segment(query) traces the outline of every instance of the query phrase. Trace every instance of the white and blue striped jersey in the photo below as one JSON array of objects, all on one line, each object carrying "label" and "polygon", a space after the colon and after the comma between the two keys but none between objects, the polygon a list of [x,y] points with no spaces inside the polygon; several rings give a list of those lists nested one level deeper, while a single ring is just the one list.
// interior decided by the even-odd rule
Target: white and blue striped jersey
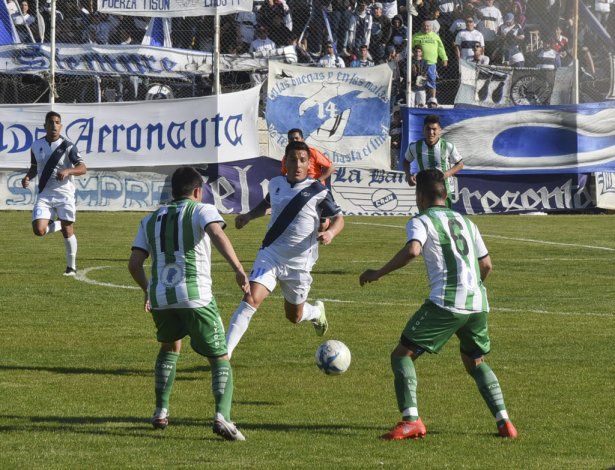
[{"label": "white and blue striped jersey", "polygon": [[39,195],[48,196],[59,195],[73,197],[75,192],[75,188],[72,176],[66,178],[61,181],[57,180],[58,171],[68,168],[72,168],[83,162],[83,160],[76,146],[62,136],[55,141],[50,143],[44,138],[38,139],[31,145],[31,166],[36,166],[39,183],[39,188],[46,165],[51,158],[58,147],[64,144],[64,150],[57,163],[54,167],[51,172],[46,175],[43,191],[39,191]]},{"label": "white and blue striped jersey", "polygon": [[317,239],[318,229],[321,217],[331,217],[339,214],[341,210],[334,201],[329,190],[318,181],[310,178],[294,183],[289,182],[285,176],[278,176],[269,181],[267,200],[271,207],[271,219],[261,248],[293,269],[310,270],[318,258],[318,243]]}]

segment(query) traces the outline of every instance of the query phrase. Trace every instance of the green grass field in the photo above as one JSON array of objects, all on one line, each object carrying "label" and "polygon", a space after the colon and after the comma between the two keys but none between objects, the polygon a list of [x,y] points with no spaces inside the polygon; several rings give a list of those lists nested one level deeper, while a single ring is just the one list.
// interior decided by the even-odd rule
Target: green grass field
[{"label": "green grass field", "polygon": [[[615,465],[615,352],[615,221],[612,216],[558,216],[540,217],[494,216],[475,218],[490,250],[495,270],[487,285],[493,311],[490,320],[493,351],[487,359],[501,381],[510,415],[521,434],[517,441],[497,439],[494,421],[458,358],[456,338],[439,355],[422,357],[417,364],[419,409],[429,431],[424,441],[384,442],[377,438],[398,420],[389,357],[408,318],[428,294],[423,260],[361,289],[357,277],[364,268],[381,266],[404,242],[404,218],[348,217],[345,231],[331,245],[320,250],[311,297],[325,300],[331,327],[327,337],[344,341],[353,353],[351,369],[340,377],[324,376],[314,365],[314,352],[321,341],[307,324],[292,325],[285,319],[278,290],[262,306],[233,357],[235,380],[234,419],[248,439],[242,443],[223,442],[211,433],[213,405],[208,364],[185,345],[171,402],[171,425],[164,431],[153,431],[148,420],[153,410],[153,365],[157,351],[153,323],[141,309],[141,293],[134,289],[125,265],[141,213],[80,213],[76,230],[79,242],[79,267],[94,284],[63,277],[65,248],[58,233],[42,239],[31,235],[29,212],[3,212],[0,217],[2,256],[0,271],[3,346],[0,361],[0,442],[1,468],[64,467],[365,467],[388,466],[426,468],[607,468]],[[217,254],[213,262],[214,290],[226,325],[241,296],[230,271]],[[240,231],[227,230],[245,267],[249,271],[267,222],[263,218]]]}]

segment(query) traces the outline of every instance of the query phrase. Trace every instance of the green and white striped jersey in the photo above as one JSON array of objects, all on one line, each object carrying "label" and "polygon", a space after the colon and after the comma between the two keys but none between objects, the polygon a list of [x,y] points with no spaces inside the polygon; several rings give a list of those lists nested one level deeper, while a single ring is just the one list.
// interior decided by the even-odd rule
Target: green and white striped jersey
[{"label": "green and white striped jersey", "polygon": [[467,314],[489,310],[485,287],[481,280],[478,261],[488,255],[487,249],[475,224],[462,215],[443,206],[436,206],[428,209],[409,221],[406,228],[408,242],[415,240],[421,243],[431,289],[429,298],[434,304],[453,312]]},{"label": "green and white striped jersey", "polygon": [[133,249],[140,249],[149,253],[152,260],[151,275],[149,280],[148,293],[152,308],[160,309],[175,308],[196,308],[208,305],[212,301],[211,258],[210,238],[205,231],[206,226],[212,223],[220,223],[225,226],[224,221],[214,205],[195,202],[189,199],[181,199],[159,209],[142,219],[137,235],[133,243]]},{"label": "green and white striped jersey", "polygon": [[[426,169],[431,169],[435,168],[439,169],[444,173],[463,159],[453,143],[449,142],[441,137],[438,142],[431,148],[424,139],[411,143],[408,147],[404,158],[410,163],[417,162],[411,168],[411,173],[414,174]],[[451,193],[451,189],[454,188],[454,179],[452,177],[447,179],[447,192]]]}]

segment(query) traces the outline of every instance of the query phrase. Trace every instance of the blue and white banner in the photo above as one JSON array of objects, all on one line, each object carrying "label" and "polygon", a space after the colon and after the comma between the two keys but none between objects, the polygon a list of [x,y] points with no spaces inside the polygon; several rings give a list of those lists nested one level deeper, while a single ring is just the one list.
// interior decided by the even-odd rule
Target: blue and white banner
[{"label": "blue and white banner", "polygon": [[[465,163],[464,174],[473,173],[490,174],[511,173],[583,173],[615,170],[615,101],[574,106],[522,107],[495,109],[474,108],[470,109],[437,109],[443,128],[443,137],[455,144]],[[405,155],[408,144],[423,137],[423,120],[426,115],[433,114],[435,110],[402,109],[404,126],[401,155]]]},{"label": "blue and white banner", "polygon": [[[56,52],[56,74],[63,74],[98,76],[146,76],[150,77],[184,79],[193,75],[206,75],[212,73],[212,54],[198,51],[137,45],[58,44]],[[50,44],[21,44],[19,45],[0,46],[0,68],[3,73],[48,73],[50,66]],[[225,54],[221,55],[220,72],[241,71],[250,71],[267,68],[270,59],[281,60],[292,63],[297,61],[296,51],[293,46],[255,53],[235,55]]]},{"label": "blue and white banner", "polygon": [[[259,157],[259,147],[257,121],[260,87],[243,91],[208,97],[171,100],[93,104],[56,104],[53,109],[62,115],[62,134],[77,145],[89,168],[147,167],[165,165],[196,164],[227,162]],[[50,110],[49,105],[26,105],[0,105],[0,168],[27,168],[30,163],[30,148],[33,141],[46,135],[43,126],[45,114]]]},{"label": "blue and white banner", "polygon": [[142,41],[142,44],[148,46],[152,46],[168,48],[172,48],[171,32],[172,28],[172,22],[171,18],[152,17],[149,23]]},{"label": "blue and white banner", "polygon": [[[107,170],[103,171],[90,170],[83,176],[74,179],[76,189],[75,196],[78,210],[115,211],[150,211],[171,200],[171,175],[175,168],[168,167],[136,172]],[[280,174],[280,161],[264,158],[258,158],[229,163],[196,166],[205,181],[203,200],[216,206],[222,214],[247,212],[260,203],[264,197],[268,182],[271,178]],[[16,171],[0,171],[0,210],[31,210],[36,198],[36,183],[25,189],[21,187],[21,180],[25,174],[25,169]]]},{"label": "blue and white banner", "polygon": [[595,173],[595,201],[597,207],[605,209],[615,210],[615,173],[605,172]]},{"label": "blue and white banner", "polygon": [[240,11],[252,11],[253,7],[253,0],[98,0],[98,11],[111,14],[133,16],[160,17],[183,17],[213,15],[217,13],[221,15],[239,12]]},{"label": "blue and white banner", "polygon": [[268,92],[266,114],[269,136],[269,157],[281,159],[287,142],[287,131],[293,128],[301,128],[307,143],[321,151],[337,166],[342,166],[384,169],[390,169],[390,96],[392,71],[386,63],[377,67],[344,69],[295,66],[271,61],[269,67]]}]

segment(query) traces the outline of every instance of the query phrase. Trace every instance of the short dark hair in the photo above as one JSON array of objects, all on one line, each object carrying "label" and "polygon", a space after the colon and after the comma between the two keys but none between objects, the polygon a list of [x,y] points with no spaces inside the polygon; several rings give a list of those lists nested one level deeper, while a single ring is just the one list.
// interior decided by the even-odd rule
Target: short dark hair
[{"label": "short dark hair", "polygon": [[44,122],[46,123],[53,117],[58,117],[60,120],[61,122],[61,115],[58,113],[54,111],[50,111],[46,113]]},{"label": "short dark hair", "polygon": [[440,117],[438,115],[430,114],[432,115],[427,115],[424,119],[424,127],[431,124],[436,124],[441,125],[440,121]]},{"label": "short dark hair", "polygon": [[178,168],[173,174],[171,179],[172,193],[173,198],[177,199],[190,196],[196,188],[202,187],[203,183],[203,179],[199,172],[195,168],[186,166]]},{"label": "short dark hair", "polygon": [[301,137],[302,138],[304,138],[302,130],[298,128],[292,128],[294,129],[290,129],[287,133],[287,138],[290,138],[292,134],[298,133]]},{"label": "short dark hair", "polygon": [[297,141],[292,141],[286,146],[285,151],[285,156],[287,156],[293,151],[305,151],[309,154],[309,147],[305,142]]},{"label": "short dark hair", "polygon": [[438,169],[427,169],[419,172],[416,176],[417,187],[416,191],[426,197],[431,203],[437,199],[445,199],[447,195],[444,173]]}]

